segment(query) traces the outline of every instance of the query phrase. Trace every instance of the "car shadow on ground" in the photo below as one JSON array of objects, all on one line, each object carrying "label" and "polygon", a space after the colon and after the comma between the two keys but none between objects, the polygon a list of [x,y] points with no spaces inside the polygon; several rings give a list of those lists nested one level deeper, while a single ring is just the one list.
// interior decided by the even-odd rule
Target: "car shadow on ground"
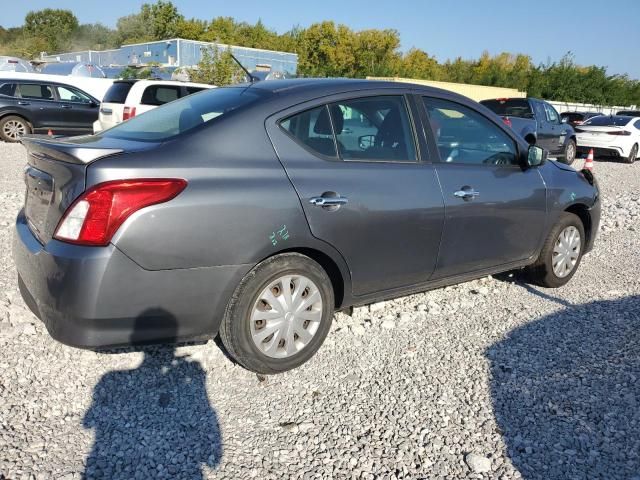
[{"label": "car shadow on ground", "polygon": [[[525,480],[542,479],[640,479],[640,295],[617,300],[601,301],[573,306],[556,298],[562,310],[510,332],[506,338],[488,348],[485,354],[490,361],[492,398],[495,417],[507,448],[507,453],[512,463]],[[551,295],[529,286],[534,293],[554,299]]]},{"label": "car shadow on ground", "polygon": [[[222,440],[217,415],[210,404],[206,389],[205,373],[199,363],[176,355],[175,346],[137,347],[144,352],[144,359],[136,369],[107,372],[94,388],[93,401],[83,420],[84,427],[95,430],[95,442],[87,459],[83,479],[147,479],[174,478],[197,479],[203,478],[202,467],[206,465],[213,468],[220,463],[222,455]],[[131,336],[132,343],[137,345],[141,330],[149,327],[149,319],[163,319],[161,328],[176,331],[175,318],[165,311],[151,310],[140,315]]]}]

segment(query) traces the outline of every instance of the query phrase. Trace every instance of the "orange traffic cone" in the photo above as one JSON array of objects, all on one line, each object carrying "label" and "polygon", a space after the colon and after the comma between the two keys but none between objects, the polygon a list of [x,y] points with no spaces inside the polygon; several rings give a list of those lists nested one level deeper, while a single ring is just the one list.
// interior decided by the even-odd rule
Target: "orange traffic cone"
[{"label": "orange traffic cone", "polygon": [[49,129],[47,135],[49,136],[53,136],[53,133],[51,129]]},{"label": "orange traffic cone", "polygon": [[593,172],[594,168],[594,151],[592,147],[589,152],[583,168],[592,172]]}]

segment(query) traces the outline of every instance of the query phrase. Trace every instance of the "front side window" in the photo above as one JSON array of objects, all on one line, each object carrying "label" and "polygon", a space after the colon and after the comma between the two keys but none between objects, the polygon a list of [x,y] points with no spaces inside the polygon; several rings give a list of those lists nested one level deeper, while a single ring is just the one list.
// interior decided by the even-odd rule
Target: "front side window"
[{"label": "front side window", "polygon": [[408,162],[413,162],[417,160],[413,132],[409,116],[403,96],[378,96],[347,100],[335,103],[330,106],[332,121],[341,158],[345,160]]},{"label": "front side window", "polygon": [[143,93],[141,100],[141,104],[146,105],[158,106],[171,102],[180,98],[180,86],[157,85],[153,85],[146,88]]},{"label": "front side window", "polygon": [[35,84],[19,84],[19,90],[21,98],[52,100],[54,97],[53,92],[51,86],[47,85]]},{"label": "front side window", "polygon": [[557,113],[554,107],[549,104],[545,103],[544,102],[544,107],[546,112],[547,118],[547,120],[551,123],[559,123],[559,118]]},{"label": "front side window", "polygon": [[92,100],[85,94],[75,89],[70,88],[66,87],[56,86],[57,90],[59,99],[63,101],[73,102],[78,103],[91,103]]},{"label": "front side window", "polygon": [[281,127],[300,143],[317,153],[329,157],[336,158],[337,156],[331,121],[327,105],[315,108],[299,113],[287,118],[280,123]]},{"label": "front side window", "polygon": [[499,127],[484,116],[473,110],[457,103],[424,96],[423,100],[428,113],[429,120],[435,137],[442,162],[457,164],[488,165],[517,165],[517,149],[514,141]]}]

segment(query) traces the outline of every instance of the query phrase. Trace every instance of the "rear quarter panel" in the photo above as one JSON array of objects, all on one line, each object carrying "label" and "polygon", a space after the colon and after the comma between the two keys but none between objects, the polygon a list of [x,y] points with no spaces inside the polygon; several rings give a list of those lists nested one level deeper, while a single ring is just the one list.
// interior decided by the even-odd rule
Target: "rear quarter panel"
[{"label": "rear quarter panel", "polygon": [[179,196],[169,202],[141,210],[128,219],[111,241],[139,265],[149,270],[192,268],[228,265],[253,264],[280,251],[304,247],[315,247],[317,242],[310,234],[298,197],[276,157],[265,131],[262,118],[250,118],[246,115],[225,119],[195,133],[167,143],[151,151],[117,156],[101,160],[89,167],[87,177],[88,185],[110,180],[128,178],[185,178],[189,185]]}]

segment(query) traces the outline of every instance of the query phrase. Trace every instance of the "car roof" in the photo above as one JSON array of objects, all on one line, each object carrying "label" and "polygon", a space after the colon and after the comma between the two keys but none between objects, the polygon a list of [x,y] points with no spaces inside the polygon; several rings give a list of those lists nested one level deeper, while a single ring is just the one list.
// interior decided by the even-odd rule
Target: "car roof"
[{"label": "car roof", "polygon": [[384,80],[353,79],[339,78],[301,78],[299,79],[274,79],[236,85],[230,88],[236,87],[254,89],[269,94],[295,94],[303,97],[312,98],[341,93],[346,93],[366,90],[387,89],[413,90],[425,94],[433,94],[442,95],[467,101],[472,101],[468,98],[450,91],[428,86],[417,84]]}]

